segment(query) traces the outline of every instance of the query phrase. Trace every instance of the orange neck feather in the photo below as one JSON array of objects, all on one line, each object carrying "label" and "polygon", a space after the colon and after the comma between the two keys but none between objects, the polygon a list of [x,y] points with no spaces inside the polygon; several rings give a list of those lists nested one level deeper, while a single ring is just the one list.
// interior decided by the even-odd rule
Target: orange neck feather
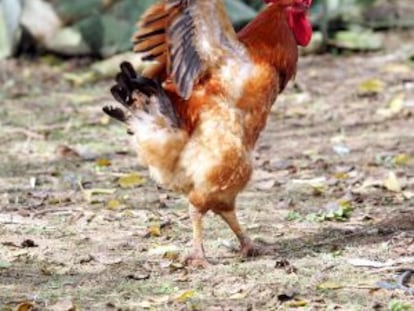
[{"label": "orange neck feather", "polygon": [[297,44],[291,29],[288,24],[284,9],[276,5],[270,5],[238,33],[239,40],[246,45],[251,55],[255,61],[267,63],[273,66],[279,75],[280,87],[279,91],[283,90],[289,80],[295,76],[298,56],[298,51]]}]

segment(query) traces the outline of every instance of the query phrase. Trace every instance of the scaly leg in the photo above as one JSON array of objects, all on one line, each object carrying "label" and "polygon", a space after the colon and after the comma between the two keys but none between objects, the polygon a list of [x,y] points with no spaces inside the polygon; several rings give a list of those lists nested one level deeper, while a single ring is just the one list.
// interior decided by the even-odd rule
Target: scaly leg
[{"label": "scaly leg", "polygon": [[241,248],[240,250],[242,255],[245,257],[249,257],[256,256],[260,254],[260,248],[252,242],[250,238],[243,232],[241,228],[234,209],[230,211],[226,211],[220,212],[220,216],[224,219],[231,229],[235,234],[240,242]]},{"label": "scaly leg", "polygon": [[204,214],[197,210],[194,206],[190,204],[189,211],[190,217],[192,222],[193,230],[193,249],[191,253],[185,258],[185,262],[190,265],[197,267],[206,267],[210,265],[205,256],[203,245],[203,226],[202,219]]}]

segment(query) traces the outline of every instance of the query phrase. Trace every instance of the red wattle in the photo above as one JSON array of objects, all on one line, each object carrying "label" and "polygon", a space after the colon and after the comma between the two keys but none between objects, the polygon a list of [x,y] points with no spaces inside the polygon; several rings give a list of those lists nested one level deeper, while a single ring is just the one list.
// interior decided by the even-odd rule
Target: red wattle
[{"label": "red wattle", "polygon": [[288,18],[288,22],[292,30],[298,45],[303,46],[307,46],[311,40],[312,34],[312,27],[310,22],[305,12],[299,11],[290,10],[287,12]]}]

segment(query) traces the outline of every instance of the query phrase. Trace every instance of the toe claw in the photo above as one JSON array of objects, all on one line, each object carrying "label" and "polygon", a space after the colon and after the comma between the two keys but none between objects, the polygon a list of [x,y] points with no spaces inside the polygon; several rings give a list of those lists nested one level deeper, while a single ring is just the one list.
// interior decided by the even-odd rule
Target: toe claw
[{"label": "toe claw", "polygon": [[211,264],[204,256],[200,256],[195,254],[190,254],[184,258],[184,264],[191,267],[198,268],[207,268],[211,266]]},{"label": "toe claw", "polygon": [[263,254],[263,248],[258,245],[254,243],[250,240],[247,240],[243,242],[241,246],[241,255],[244,257],[255,257],[260,255]]}]

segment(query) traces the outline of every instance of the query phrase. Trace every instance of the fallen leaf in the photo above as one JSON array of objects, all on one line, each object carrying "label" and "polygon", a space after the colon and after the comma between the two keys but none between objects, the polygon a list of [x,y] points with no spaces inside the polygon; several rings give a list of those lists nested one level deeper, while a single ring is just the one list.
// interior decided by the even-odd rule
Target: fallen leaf
[{"label": "fallen leaf", "polygon": [[321,283],[317,285],[317,289],[322,290],[334,290],[343,288],[343,285],[336,283],[332,281],[328,281]]},{"label": "fallen leaf", "polygon": [[110,123],[111,119],[108,115],[105,115],[101,117],[99,121],[100,124],[103,125],[108,125]]},{"label": "fallen leaf", "polygon": [[115,193],[116,189],[107,189],[99,188],[85,189],[84,190],[82,186],[82,191],[85,201],[89,203],[92,202],[93,195],[103,194],[108,195]]},{"label": "fallen leaf", "polygon": [[122,203],[118,200],[116,199],[112,199],[107,202],[107,208],[113,210],[118,209],[121,205],[122,207]]},{"label": "fallen leaf", "polygon": [[141,302],[140,302],[138,306],[145,309],[150,309],[154,304],[148,301],[143,301]]},{"label": "fallen leaf", "polygon": [[152,224],[154,225],[150,225],[147,229],[147,236],[157,237],[161,236],[161,228],[160,224]]},{"label": "fallen leaf", "polygon": [[43,265],[40,267],[40,271],[45,275],[49,276],[53,275],[53,271],[47,266],[46,265]]},{"label": "fallen leaf", "polygon": [[390,267],[398,265],[412,265],[414,262],[414,257],[402,257],[394,260],[388,260],[385,262],[374,261],[366,259],[360,258],[352,258],[347,261],[352,265],[357,266],[364,266],[368,267],[379,268]]},{"label": "fallen leaf", "polygon": [[401,111],[404,106],[405,102],[405,98],[404,94],[399,94],[392,99],[389,104],[389,108],[393,113],[397,113]]},{"label": "fallen leaf", "polygon": [[348,260],[348,263],[356,267],[362,267],[381,268],[389,266],[387,264],[382,262],[376,261],[360,258],[352,258]]},{"label": "fallen leaf", "polygon": [[382,81],[378,79],[372,78],[374,79],[369,79],[362,82],[358,87],[358,91],[359,95],[365,96],[374,95],[383,91],[385,87],[385,83]]},{"label": "fallen leaf", "polygon": [[294,300],[296,301],[291,301],[286,304],[288,307],[297,308],[305,307],[307,304],[307,302],[303,300]]},{"label": "fallen leaf", "polygon": [[234,300],[242,300],[246,298],[247,296],[247,292],[238,292],[240,293],[236,293],[230,296],[229,299]]},{"label": "fallen leaf", "polygon": [[156,246],[152,248],[148,251],[148,255],[159,255],[163,256],[168,252],[180,253],[180,249],[177,246],[173,245],[164,245],[160,246]]},{"label": "fallen leaf", "polygon": [[63,158],[80,159],[81,157],[79,153],[74,149],[68,146],[64,145],[61,145],[57,147],[56,152],[59,156]]},{"label": "fallen leaf", "polygon": [[386,189],[390,191],[399,193],[402,191],[400,183],[397,177],[394,172],[390,171],[388,176],[387,179],[384,180],[383,185]]},{"label": "fallen leaf", "polygon": [[16,310],[19,311],[30,311],[34,309],[34,304],[31,302],[24,302],[18,305]]},{"label": "fallen leaf", "polygon": [[171,261],[176,261],[179,257],[179,252],[173,252],[169,251],[164,253],[163,258],[167,259]]},{"label": "fallen leaf", "polygon": [[[171,272],[178,271],[176,270],[181,270],[185,268],[184,264],[183,264],[179,262],[171,262],[169,266]],[[180,256],[177,256],[177,260],[179,257]]]},{"label": "fallen leaf", "polygon": [[134,172],[127,175],[123,176],[118,179],[118,184],[119,184],[121,188],[132,188],[138,186],[139,186],[145,183],[145,180],[139,173],[135,172]]},{"label": "fallen leaf", "polygon": [[319,178],[307,179],[293,179],[288,182],[286,186],[288,192],[293,193],[303,194],[310,195],[312,194],[319,195],[324,193],[326,189],[327,184],[326,183],[326,178],[324,177],[317,177]]},{"label": "fallen leaf", "polygon": [[339,180],[344,180],[349,179],[350,176],[349,175],[347,172],[337,172],[333,174],[333,177]]},{"label": "fallen leaf", "polygon": [[384,117],[391,117],[397,114],[404,108],[405,104],[405,96],[402,94],[400,94],[391,99],[389,103],[387,108],[381,108],[377,110],[377,114],[378,114]]},{"label": "fallen leaf", "polygon": [[385,65],[382,69],[381,67],[381,71],[388,73],[401,74],[408,74],[412,72],[412,68],[409,66],[405,64],[399,63],[392,63]]},{"label": "fallen leaf", "polygon": [[100,158],[96,160],[96,165],[99,167],[107,167],[112,165],[111,161],[108,159],[104,158]]},{"label": "fallen leaf", "polygon": [[398,154],[393,157],[392,162],[394,165],[403,166],[409,164],[410,160],[411,160],[410,156],[404,153],[400,153],[402,154]]},{"label": "fallen leaf", "polygon": [[406,191],[404,191],[403,194],[404,198],[408,200],[412,199],[413,197],[414,199],[414,192]]},{"label": "fallen leaf", "polygon": [[343,198],[343,199],[338,200],[338,204],[342,207],[346,209],[352,209],[352,203],[350,199]]},{"label": "fallen leaf", "polygon": [[196,292],[194,291],[196,290],[186,290],[178,295],[175,299],[176,300],[183,303],[187,302],[189,299],[193,298]]}]

